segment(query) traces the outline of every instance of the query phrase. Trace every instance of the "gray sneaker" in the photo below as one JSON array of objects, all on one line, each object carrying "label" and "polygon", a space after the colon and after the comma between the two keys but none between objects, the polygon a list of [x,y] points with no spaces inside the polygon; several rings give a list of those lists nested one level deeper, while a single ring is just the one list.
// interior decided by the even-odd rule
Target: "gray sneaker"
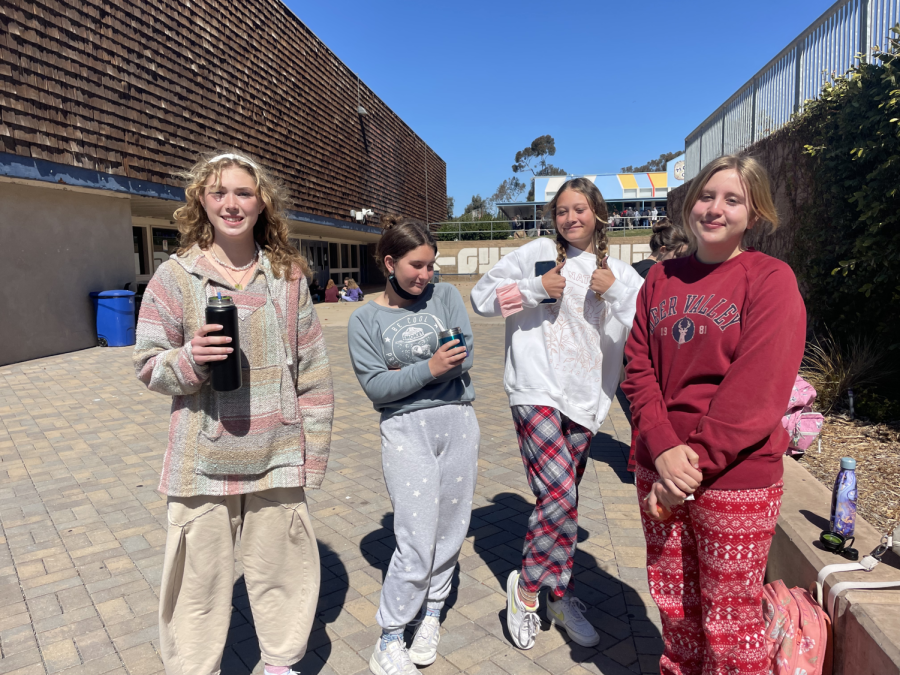
[{"label": "gray sneaker", "polygon": [[421,666],[431,665],[436,659],[438,646],[441,638],[439,617],[426,616],[419,625],[408,651],[411,661],[415,664]]},{"label": "gray sneaker", "polygon": [[418,675],[418,670],[412,662],[408,652],[402,640],[390,640],[385,649],[381,649],[381,639],[375,647],[369,663],[370,672],[374,675]]},{"label": "gray sneaker", "polygon": [[518,571],[514,570],[510,574],[507,581],[507,626],[515,646],[524,650],[531,649],[534,645],[536,635],[540,628],[540,620],[536,612],[528,610],[518,597],[517,589],[520,575]]},{"label": "gray sneaker", "polygon": [[577,598],[568,593],[557,601],[548,598],[547,607],[547,615],[552,624],[556,624],[565,628],[570,638],[579,645],[586,647],[596,646],[600,640],[599,634],[583,615],[587,607]]}]

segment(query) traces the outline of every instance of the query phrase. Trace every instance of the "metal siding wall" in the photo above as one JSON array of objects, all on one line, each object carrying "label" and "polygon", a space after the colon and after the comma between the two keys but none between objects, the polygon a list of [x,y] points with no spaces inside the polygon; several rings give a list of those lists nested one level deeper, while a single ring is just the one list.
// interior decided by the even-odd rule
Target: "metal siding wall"
[{"label": "metal siding wall", "polygon": [[[884,47],[892,26],[900,21],[900,0],[847,0],[828,15],[821,17],[788,46],[782,56],[748,82],[733,96],[685,138],[686,180],[693,178],[707,162],[725,153],[736,153],[785,125],[796,110],[801,109],[804,101],[818,97],[825,82],[831,82],[843,75],[857,62],[857,55],[865,44],[869,53],[873,45]],[[865,15],[865,25],[860,25]]]}]

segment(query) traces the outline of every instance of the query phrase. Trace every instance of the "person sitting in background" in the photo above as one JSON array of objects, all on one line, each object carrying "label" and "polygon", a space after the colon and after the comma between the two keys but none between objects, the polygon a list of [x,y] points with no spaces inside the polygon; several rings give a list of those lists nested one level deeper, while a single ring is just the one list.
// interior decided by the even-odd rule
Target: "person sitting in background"
[{"label": "person sitting in background", "polygon": [[531,220],[529,221],[525,221],[524,226],[524,237],[534,237],[538,236],[539,232],[537,228],[539,221],[535,220]]},{"label": "person sitting in background", "polygon": [[312,297],[314,303],[321,302],[322,296],[322,289],[314,275],[309,284],[309,291]]},{"label": "person sitting in background", "polygon": [[344,288],[341,293],[341,301],[346,302],[358,302],[362,300],[363,294],[360,288],[355,280],[351,278],[344,279]]},{"label": "person sitting in background", "polygon": [[333,280],[329,279],[326,285],[324,296],[324,302],[329,303],[337,303],[339,300],[339,290]]},{"label": "person sitting in background", "polygon": [[690,244],[687,236],[681,227],[671,222],[666,217],[653,224],[652,235],[650,241],[651,253],[649,257],[631,265],[645,280],[650,270],[656,263],[676,257],[681,257],[688,251]]},{"label": "person sitting in background", "polygon": [[511,227],[513,232],[510,238],[524,238],[525,234],[523,230],[524,224],[518,220],[519,218],[516,214],[511,222]]}]

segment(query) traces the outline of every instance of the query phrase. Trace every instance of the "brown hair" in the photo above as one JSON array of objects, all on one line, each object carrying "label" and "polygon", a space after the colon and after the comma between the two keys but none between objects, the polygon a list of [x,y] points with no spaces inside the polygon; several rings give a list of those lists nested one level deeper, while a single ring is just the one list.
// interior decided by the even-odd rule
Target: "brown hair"
[{"label": "brown hair", "polygon": [[669,251],[676,250],[682,246],[686,246],[690,247],[691,242],[687,235],[681,227],[668,220],[668,218],[662,218],[653,224],[652,229],[653,233],[650,240],[650,245],[652,254],[656,254],[663,246]]},{"label": "brown hair", "polygon": [[202,202],[210,176],[214,176],[216,188],[220,185],[222,172],[226,169],[236,167],[243,169],[254,178],[258,197],[265,203],[265,208],[259,216],[253,231],[254,240],[266,253],[276,277],[294,279],[293,268],[298,267],[303,275],[309,277],[310,273],[308,265],[298,250],[288,242],[289,231],[285,214],[288,196],[283,185],[253,159],[243,154],[227,151],[204,154],[194,166],[178,175],[186,182],[185,194],[186,204],[174,212],[180,236],[180,244],[177,254],[184,255],[196,244],[205,251],[212,245],[215,235],[214,229],[208,218]]},{"label": "brown hair", "polygon": [[779,220],[772,196],[770,181],[765,168],[754,158],[748,155],[725,155],[708,163],[691,182],[682,207],[682,219],[685,231],[692,245],[696,246],[695,238],[690,226],[690,215],[703,190],[713,175],[723,170],[736,170],[747,195],[747,206],[752,226],[759,224],[753,220],[770,224],[772,231],[778,228]]},{"label": "brown hair", "polygon": [[437,255],[437,245],[433,236],[425,222],[410,218],[391,215],[383,215],[380,220],[382,225],[383,233],[377,245],[375,257],[377,263],[385,275],[391,275],[384,263],[384,258],[390,256],[396,262],[410,251],[422,245],[429,245]]},{"label": "brown hair", "polygon": [[335,281],[334,283],[333,279],[329,278],[326,285],[326,290],[331,288],[335,286]]},{"label": "brown hair", "polygon": [[[556,206],[560,196],[567,190],[572,190],[584,195],[595,217],[595,231],[593,237],[593,247],[597,263],[597,269],[601,267],[602,262],[608,252],[608,239],[607,235],[608,217],[608,208],[600,191],[592,181],[582,177],[578,177],[565,182],[544,210],[550,213],[555,225],[556,213]],[[557,229],[556,237],[557,257],[557,264],[566,261],[566,246],[568,242]]]}]

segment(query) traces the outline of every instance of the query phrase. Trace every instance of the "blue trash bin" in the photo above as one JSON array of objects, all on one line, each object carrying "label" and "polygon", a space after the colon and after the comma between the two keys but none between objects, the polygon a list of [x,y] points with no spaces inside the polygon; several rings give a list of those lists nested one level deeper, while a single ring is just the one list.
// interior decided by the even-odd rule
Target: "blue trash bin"
[{"label": "blue trash bin", "polygon": [[108,346],[114,347],[131,346],[135,344],[135,311],[134,291],[122,290],[113,290],[100,292],[91,292],[90,297],[96,312],[96,325],[99,345],[103,347]]}]

